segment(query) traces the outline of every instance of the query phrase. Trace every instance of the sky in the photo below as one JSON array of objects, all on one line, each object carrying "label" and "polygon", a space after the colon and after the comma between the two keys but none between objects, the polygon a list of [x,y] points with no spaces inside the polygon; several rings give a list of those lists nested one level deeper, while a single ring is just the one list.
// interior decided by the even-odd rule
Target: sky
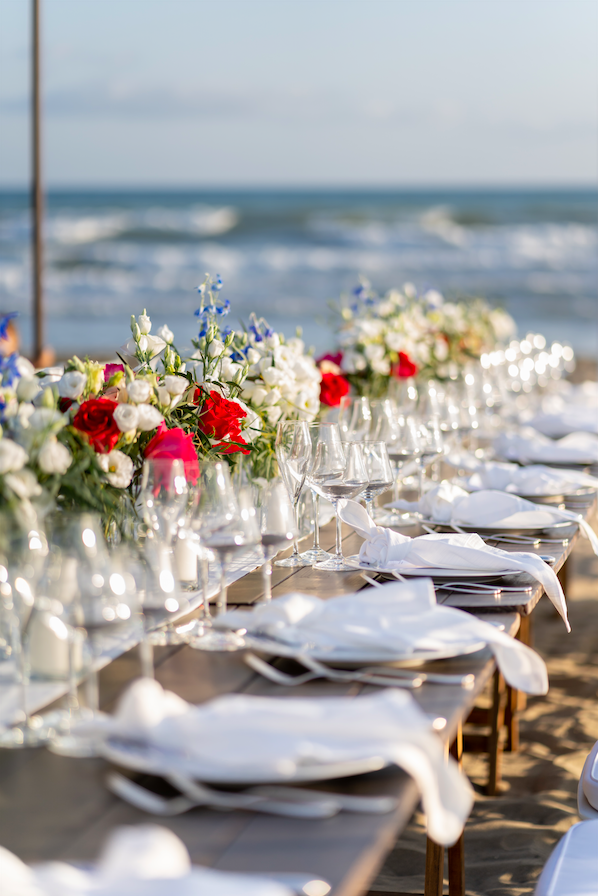
[{"label": "sky", "polygon": [[[44,173],[49,186],[254,186],[583,185],[596,183],[598,160],[597,62],[598,6],[593,0],[42,0],[44,99]],[[17,187],[27,183],[29,160],[28,120],[30,4],[25,0],[0,0],[0,186]]]}]

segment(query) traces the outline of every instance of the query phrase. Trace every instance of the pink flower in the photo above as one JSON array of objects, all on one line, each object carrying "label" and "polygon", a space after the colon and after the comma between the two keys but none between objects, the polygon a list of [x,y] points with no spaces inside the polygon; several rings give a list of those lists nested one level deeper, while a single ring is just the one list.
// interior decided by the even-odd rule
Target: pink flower
[{"label": "pink flower", "polygon": [[[197,454],[192,436],[179,428],[168,429],[163,421],[146,447],[144,454],[146,458],[165,462],[175,460],[183,460],[187,481],[191,484],[195,484],[199,477],[199,464]],[[165,463],[165,468],[169,465]]]},{"label": "pink flower", "polygon": [[104,382],[108,383],[113,376],[118,372],[122,372],[124,375],[124,366],[121,364],[111,363],[105,364],[104,373]]}]

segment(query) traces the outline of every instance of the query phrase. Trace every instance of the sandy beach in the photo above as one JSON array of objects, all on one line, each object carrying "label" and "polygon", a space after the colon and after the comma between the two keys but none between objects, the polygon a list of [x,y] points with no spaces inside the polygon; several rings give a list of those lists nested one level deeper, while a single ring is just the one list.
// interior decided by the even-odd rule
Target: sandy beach
[{"label": "sandy beach", "polygon": [[[538,876],[554,845],[573,823],[578,821],[576,795],[578,780],[585,759],[598,736],[598,558],[591,551],[588,541],[580,539],[569,562],[567,595],[572,632],[566,635],[562,622],[545,596],[532,614],[534,645],[547,662],[551,688],[546,697],[530,698],[520,717],[521,745],[519,753],[504,753],[502,794],[495,798],[484,796],[483,789],[486,773],[486,761],[483,756],[465,755],[464,769],[476,789],[476,803],[465,832],[465,849],[467,896],[526,896],[533,893]],[[391,894],[423,893],[424,880],[425,838],[421,816],[416,816],[389,857],[370,891]]]}]

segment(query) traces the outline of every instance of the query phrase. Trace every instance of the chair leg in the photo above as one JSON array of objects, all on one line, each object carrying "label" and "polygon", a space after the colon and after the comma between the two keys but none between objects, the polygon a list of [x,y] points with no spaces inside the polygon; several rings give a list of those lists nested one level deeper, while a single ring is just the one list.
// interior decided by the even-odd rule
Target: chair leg
[{"label": "chair leg", "polygon": [[[465,896],[465,872],[464,849],[464,834],[463,832],[458,841],[447,850],[448,856],[448,868],[449,896]],[[463,733],[462,726],[460,723],[455,740],[450,748],[450,753],[457,762],[460,768],[462,767],[463,747]]]},{"label": "chair leg", "polygon": [[517,714],[519,709],[520,697],[519,691],[507,685],[507,695],[505,717],[505,724],[507,735],[505,747],[505,751],[510,752],[517,752],[519,749],[519,722]]},{"label": "chair leg", "polygon": [[426,845],[426,856],[425,879],[424,892],[425,896],[442,896],[443,892],[444,868],[444,847],[437,844],[429,838],[427,838]]}]

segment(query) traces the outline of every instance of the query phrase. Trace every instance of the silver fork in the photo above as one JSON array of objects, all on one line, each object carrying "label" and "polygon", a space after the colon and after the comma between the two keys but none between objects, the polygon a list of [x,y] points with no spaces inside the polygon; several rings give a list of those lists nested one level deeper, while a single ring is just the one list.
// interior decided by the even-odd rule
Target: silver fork
[{"label": "silver fork", "polygon": [[254,654],[247,652],[244,657],[244,661],[255,671],[267,678],[274,683],[287,686],[298,686],[320,678],[325,678],[332,681],[355,682],[392,687],[401,687],[414,690],[423,684],[423,677],[415,673],[410,677],[406,677],[402,679],[388,675],[370,675],[364,672],[346,672],[330,669],[325,666],[313,667],[305,657],[297,656],[293,658],[311,671],[296,676],[285,673],[277,669]]},{"label": "silver fork", "polygon": [[490,584],[459,581],[453,582],[438,582],[437,587],[441,589],[453,589],[467,592],[497,594],[504,592],[531,593],[532,589],[532,585],[522,586],[508,586],[498,585],[494,586]]}]

